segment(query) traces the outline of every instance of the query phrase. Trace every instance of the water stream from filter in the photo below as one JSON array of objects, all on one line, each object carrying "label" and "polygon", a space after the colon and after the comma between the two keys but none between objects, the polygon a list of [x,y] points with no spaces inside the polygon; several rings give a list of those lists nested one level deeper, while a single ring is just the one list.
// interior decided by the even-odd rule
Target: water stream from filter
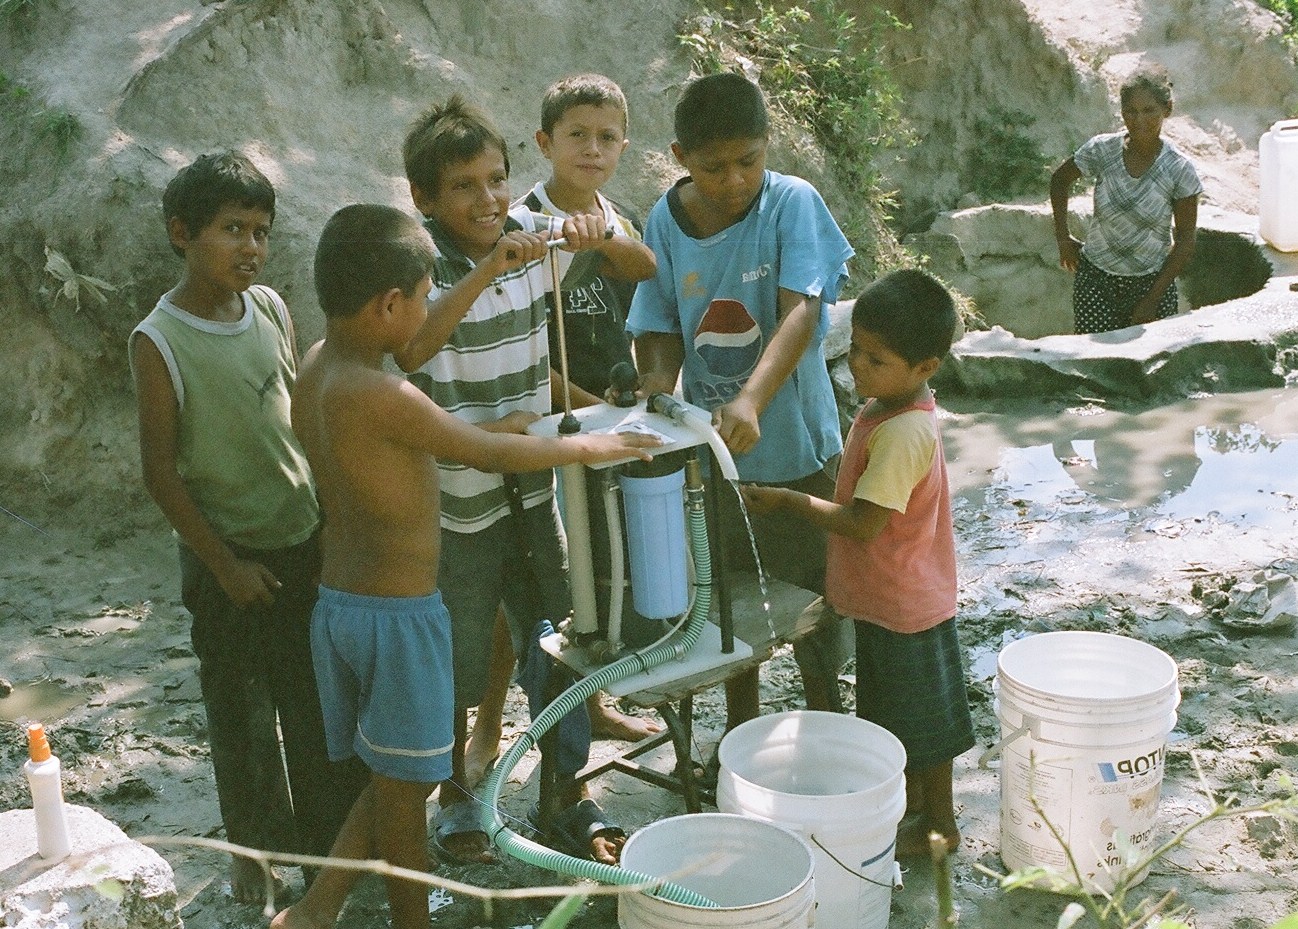
[{"label": "water stream from filter", "polygon": [[761,593],[763,609],[765,613],[769,633],[774,641],[776,635],[771,614],[769,591],[758,548],[750,516],[745,503],[737,480],[730,480],[729,483],[734,491],[743,517],[754,558],[757,576]]}]

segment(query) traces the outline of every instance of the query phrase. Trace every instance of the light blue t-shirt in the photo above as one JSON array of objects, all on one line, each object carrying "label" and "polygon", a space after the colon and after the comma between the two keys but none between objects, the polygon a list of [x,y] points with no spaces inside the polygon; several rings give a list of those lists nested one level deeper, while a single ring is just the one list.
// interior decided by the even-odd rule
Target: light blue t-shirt
[{"label": "light blue t-shirt", "polygon": [[684,345],[682,383],[685,400],[710,410],[733,399],[751,374],[777,328],[779,288],[820,298],[820,318],[811,342],[797,366],[760,417],[761,439],[751,452],[735,457],[742,481],[787,482],[818,472],[843,447],[837,410],[821,346],[828,326],[828,306],[836,301],[853,251],[814,186],[799,178],[768,171],[755,205],[741,221],[707,238],[690,237],[674,217],[666,194],[654,205],[647,220],[644,239],[657,256],[657,276],[638,285],[626,325],[634,335],[646,332],[681,333]]}]

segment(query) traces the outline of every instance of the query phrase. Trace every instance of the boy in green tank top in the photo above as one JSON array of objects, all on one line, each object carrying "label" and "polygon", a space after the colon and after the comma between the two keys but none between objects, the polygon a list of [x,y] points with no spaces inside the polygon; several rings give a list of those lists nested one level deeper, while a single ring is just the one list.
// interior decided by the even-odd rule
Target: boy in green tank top
[{"label": "boy in green tank top", "polygon": [[[330,765],[311,659],[309,632],[320,568],[319,509],[306,460],[289,426],[289,394],[298,363],[291,317],[276,292],[254,282],[265,261],[275,206],[273,185],[243,154],[227,152],[203,156],[174,176],[163,196],[169,242],[186,263],[180,281],[130,335],[129,353],[137,394],[141,458],[145,486],[178,535],[184,607],[189,610],[222,819],[229,842],[264,850],[325,855],[368,776],[362,766]],[[240,902],[262,903],[265,883],[257,861],[235,856],[230,873],[231,893]]]}]

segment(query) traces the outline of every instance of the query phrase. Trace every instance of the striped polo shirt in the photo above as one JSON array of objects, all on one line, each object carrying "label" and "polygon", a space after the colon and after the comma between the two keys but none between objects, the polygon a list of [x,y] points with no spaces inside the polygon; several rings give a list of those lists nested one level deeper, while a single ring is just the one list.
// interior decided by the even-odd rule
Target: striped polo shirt
[{"label": "striped polo shirt", "polygon": [[[478,297],[442,349],[409,377],[446,411],[472,424],[493,421],[518,410],[548,416],[551,412],[546,293],[551,290],[551,273],[547,258],[511,270],[496,278]],[[466,534],[485,529],[510,512],[502,474],[472,469],[456,462],[439,460],[442,529]],[[430,303],[455,286],[474,266],[435,221],[425,223],[436,247]],[[558,254],[563,290],[580,284],[598,268],[600,255],[591,251],[577,256],[560,250]],[[549,469],[518,475],[525,508],[550,501],[553,493],[553,471]],[[561,233],[562,219],[549,217],[518,207],[511,209],[504,229]]]}]

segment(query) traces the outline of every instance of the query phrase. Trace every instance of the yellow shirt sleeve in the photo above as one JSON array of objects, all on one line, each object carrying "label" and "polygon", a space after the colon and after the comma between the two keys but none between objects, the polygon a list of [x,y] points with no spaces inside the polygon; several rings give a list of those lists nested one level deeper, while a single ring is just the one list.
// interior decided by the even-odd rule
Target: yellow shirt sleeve
[{"label": "yellow shirt sleeve", "polygon": [[904,513],[913,490],[931,469],[938,445],[930,414],[923,410],[911,410],[888,419],[873,430],[867,443],[868,465],[857,482],[853,497],[871,502],[891,510]]}]

